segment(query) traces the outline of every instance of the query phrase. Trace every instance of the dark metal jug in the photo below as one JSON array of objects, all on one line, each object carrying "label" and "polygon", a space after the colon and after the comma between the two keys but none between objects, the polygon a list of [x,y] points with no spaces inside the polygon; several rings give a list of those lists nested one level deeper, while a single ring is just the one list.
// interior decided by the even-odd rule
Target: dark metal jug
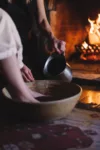
[{"label": "dark metal jug", "polygon": [[68,82],[71,82],[72,78],[72,73],[70,65],[67,63],[66,62],[65,58],[63,54],[59,54],[55,52],[54,54],[53,52],[53,54],[49,56],[44,65],[43,71],[44,75],[48,78],[60,79],[65,80]]}]

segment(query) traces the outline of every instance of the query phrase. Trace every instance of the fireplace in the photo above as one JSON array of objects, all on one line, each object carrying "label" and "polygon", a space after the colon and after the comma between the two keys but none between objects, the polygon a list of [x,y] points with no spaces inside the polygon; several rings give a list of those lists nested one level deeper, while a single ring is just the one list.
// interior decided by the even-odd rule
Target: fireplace
[{"label": "fireplace", "polygon": [[90,79],[93,79],[99,81],[100,75],[100,26],[100,1],[98,0],[93,1],[89,0],[79,1],[81,0],[58,0],[56,3],[56,11],[52,11],[51,14],[51,22],[50,22],[55,35],[60,39],[66,41],[66,49],[65,54],[66,60],[70,65],[72,69],[74,77]]}]

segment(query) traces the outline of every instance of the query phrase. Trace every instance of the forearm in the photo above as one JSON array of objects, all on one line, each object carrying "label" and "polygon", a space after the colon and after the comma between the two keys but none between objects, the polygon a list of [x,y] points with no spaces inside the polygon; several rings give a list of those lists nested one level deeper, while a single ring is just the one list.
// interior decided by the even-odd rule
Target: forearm
[{"label": "forearm", "polygon": [[47,20],[46,13],[45,13],[44,0],[36,0],[37,4],[38,16],[38,21],[41,23],[43,20]]},{"label": "forearm", "polygon": [[44,0],[37,0],[37,4],[38,18],[38,22],[39,24],[42,28],[43,29],[47,32],[47,34],[51,36],[52,35],[53,36],[52,30],[47,18],[44,5]]},{"label": "forearm", "polygon": [[18,66],[18,62],[17,61],[16,56],[13,55],[13,56],[7,58],[2,60],[0,60],[0,62],[4,76],[6,79],[9,85],[11,86],[13,90],[13,95],[14,93],[16,98],[17,94],[22,95],[24,95],[26,90],[27,90],[27,89],[24,82],[20,72],[20,70]]}]

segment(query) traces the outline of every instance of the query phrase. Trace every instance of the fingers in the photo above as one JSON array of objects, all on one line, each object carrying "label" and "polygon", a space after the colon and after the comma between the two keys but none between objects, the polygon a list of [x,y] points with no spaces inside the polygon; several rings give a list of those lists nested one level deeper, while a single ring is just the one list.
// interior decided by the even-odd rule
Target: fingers
[{"label": "fingers", "polygon": [[23,66],[25,67],[21,70],[23,78],[25,81],[26,82],[34,81],[34,78],[30,69],[26,66]]},{"label": "fingers", "polygon": [[22,76],[25,82],[30,82],[29,78],[23,73],[22,72]]},{"label": "fingers", "polygon": [[65,50],[66,44],[67,43],[58,39],[54,39],[54,47],[56,51],[60,54],[64,52]]},{"label": "fingers", "polygon": [[60,55],[62,52],[59,47],[60,47],[60,44],[58,44],[58,41],[54,41],[54,47],[55,51],[59,53]]},{"label": "fingers", "polygon": [[34,78],[32,74],[31,70],[28,70],[28,71],[27,75],[31,81],[34,81]]},{"label": "fingers", "polygon": [[62,52],[62,51],[56,47],[55,46],[55,51],[59,53],[60,55]]},{"label": "fingers", "polygon": [[24,72],[24,76],[25,80],[30,81],[34,81],[34,79],[32,75],[31,71],[27,71],[29,72]]},{"label": "fingers", "polygon": [[64,52],[65,51],[66,43],[63,41],[61,41],[60,44],[60,48],[59,49]]}]

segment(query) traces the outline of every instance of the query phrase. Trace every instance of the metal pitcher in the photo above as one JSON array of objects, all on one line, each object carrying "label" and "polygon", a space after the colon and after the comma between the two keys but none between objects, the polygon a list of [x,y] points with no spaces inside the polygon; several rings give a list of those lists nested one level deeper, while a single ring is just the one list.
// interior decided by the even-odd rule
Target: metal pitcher
[{"label": "metal pitcher", "polygon": [[64,54],[59,54],[56,52],[53,53],[53,54],[49,56],[44,65],[43,71],[44,75],[48,78],[60,79],[65,80],[68,82],[71,82],[72,78],[72,73],[70,65],[67,63],[66,62]]}]

